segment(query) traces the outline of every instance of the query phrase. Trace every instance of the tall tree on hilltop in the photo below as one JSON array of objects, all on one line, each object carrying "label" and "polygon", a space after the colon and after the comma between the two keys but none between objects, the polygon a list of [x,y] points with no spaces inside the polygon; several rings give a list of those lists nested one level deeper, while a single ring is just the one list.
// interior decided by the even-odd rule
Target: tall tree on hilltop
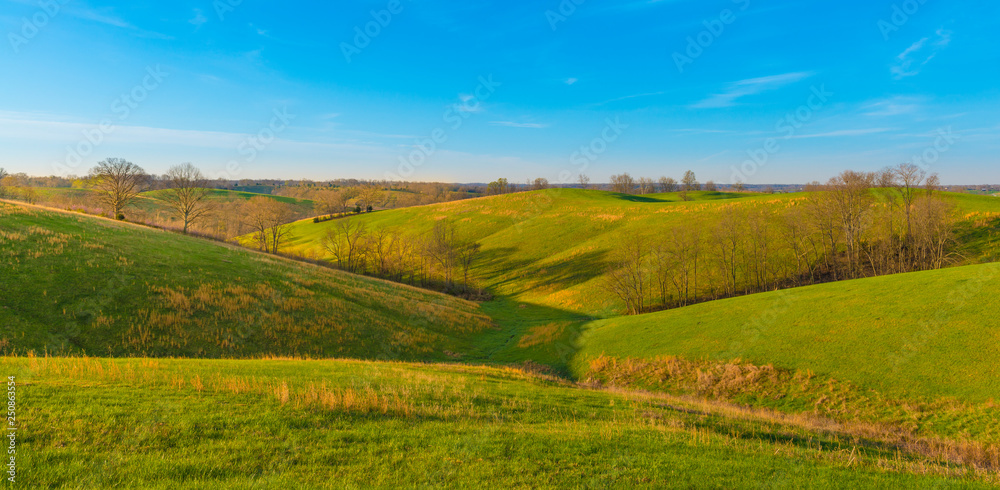
[{"label": "tall tree on hilltop", "polygon": [[170,168],[166,174],[170,187],[165,191],[163,200],[167,202],[173,211],[183,224],[183,233],[188,233],[190,226],[204,217],[211,211],[207,198],[210,192],[207,181],[202,172],[190,163],[185,163]]},{"label": "tall tree on hilltop", "polygon": [[148,179],[144,170],[133,163],[121,158],[108,158],[98,163],[90,172],[90,177],[98,194],[98,201],[109,207],[114,219],[124,219],[123,210],[135,202],[139,194],[144,188]]}]

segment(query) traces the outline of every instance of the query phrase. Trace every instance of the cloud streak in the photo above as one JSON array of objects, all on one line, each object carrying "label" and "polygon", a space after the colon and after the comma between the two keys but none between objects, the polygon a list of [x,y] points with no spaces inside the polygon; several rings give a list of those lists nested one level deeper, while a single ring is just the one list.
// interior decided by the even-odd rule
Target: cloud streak
[{"label": "cloud streak", "polygon": [[932,60],[938,53],[949,45],[951,40],[951,32],[944,29],[938,29],[933,38],[926,37],[914,43],[897,56],[895,62],[889,69],[896,80],[918,75],[924,66]]},{"label": "cloud streak", "polygon": [[810,77],[814,74],[810,72],[793,72],[777,75],[741,80],[729,84],[725,91],[713,95],[688,107],[698,109],[735,107],[740,99],[768,91],[775,90]]}]

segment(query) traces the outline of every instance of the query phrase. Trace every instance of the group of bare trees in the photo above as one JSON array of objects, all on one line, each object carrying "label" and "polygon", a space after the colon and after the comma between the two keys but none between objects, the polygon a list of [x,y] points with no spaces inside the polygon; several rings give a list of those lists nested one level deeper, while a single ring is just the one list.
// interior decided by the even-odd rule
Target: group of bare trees
[{"label": "group of bare trees", "polygon": [[516,190],[516,186],[508,182],[507,178],[500,178],[491,182],[487,186],[486,195],[498,195],[511,193]]},{"label": "group of bare trees", "polygon": [[[181,224],[183,233],[190,233],[196,225],[202,225],[201,232],[221,238],[231,239],[246,233],[252,233],[253,240],[261,250],[270,253],[277,253],[283,240],[287,238],[290,228],[289,223],[293,218],[291,206],[274,198],[257,196],[248,200],[223,204],[211,202],[209,183],[201,171],[188,162],[170,168],[162,181],[165,188],[157,195],[168,207],[173,217]],[[118,158],[110,158],[98,163],[91,171],[89,178],[97,193],[97,198],[115,219],[125,219],[124,210],[135,204],[151,179],[142,168],[127,160]]]},{"label": "group of bare trees", "polygon": [[[430,231],[419,235],[412,235],[386,228],[369,228],[365,223],[354,220],[340,220],[329,231],[323,241],[323,246],[334,264],[341,269],[355,274],[366,274],[425,287],[438,287],[451,292],[471,292],[470,271],[481,250],[480,244],[474,240],[462,238],[451,221],[439,220]],[[456,277],[460,277],[462,282],[459,287]]]},{"label": "group of bare trees", "polygon": [[664,237],[634,236],[613,252],[605,287],[623,301],[629,313],[681,306],[700,301],[821,282],[940,268],[952,258],[956,221],[952,204],[937,192],[938,182],[911,165],[902,165],[876,173],[845,171],[822,186],[813,186],[805,197],[790,200],[782,207],[763,202],[726,203],[705,215],[705,221],[685,221]]},{"label": "group of bare trees", "polygon": [[379,183],[365,183],[357,186],[345,186],[333,189],[324,189],[317,192],[313,198],[316,202],[314,210],[321,215],[332,215],[353,212],[359,213],[365,211],[369,212],[388,205],[392,197]]},{"label": "group of bare trees", "polygon": [[[637,180],[627,173],[612,175],[610,179],[611,191],[624,194],[635,194],[642,195],[656,193],[665,193],[680,192],[682,199],[686,201],[691,199],[689,192],[702,190],[702,186],[698,181],[693,171],[687,170],[680,183],[670,177],[662,176],[656,181],[650,178],[642,177]],[[714,182],[710,181],[705,184],[705,191],[717,191]]]}]

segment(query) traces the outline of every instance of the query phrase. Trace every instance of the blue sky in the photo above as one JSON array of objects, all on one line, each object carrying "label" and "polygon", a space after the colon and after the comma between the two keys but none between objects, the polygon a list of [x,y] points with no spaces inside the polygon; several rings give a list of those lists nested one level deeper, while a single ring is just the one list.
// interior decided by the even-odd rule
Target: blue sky
[{"label": "blue sky", "polygon": [[158,174],[180,162],[192,162],[214,178],[388,178],[429,181],[485,182],[502,176],[516,182],[535,177],[574,182],[580,172],[599,183],[624,170],[635,176],[674,176],[692,168],[703,182],[796,183],[825,179],[846,168],[867,170],[908,161],[940,174],[944,183],[1000,183],[1000,41],[1000,3],[993,1],[948,2],[937,0],[816,2],[783,0],[661,1],[548,0],[537,2],[380,0],[330,4],[237,0],[100,2],[77,0],[0,0],[0,67],[0,166],[33,174],[82,174],[105,156],[125,157]]}]

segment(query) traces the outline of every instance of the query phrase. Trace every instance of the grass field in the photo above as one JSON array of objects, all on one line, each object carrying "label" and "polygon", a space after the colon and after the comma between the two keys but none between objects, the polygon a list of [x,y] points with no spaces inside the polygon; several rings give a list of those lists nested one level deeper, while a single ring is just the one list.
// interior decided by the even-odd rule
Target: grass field
[{"label": "grass field", "polygon": [[659,313],[599,320],[585,326],[578,344],[582,346],[578,362],[602,354],[615,357],[649,358],[672,355],[693,359],[729,360],[738,358],[761,365],[771,363],[787,368],[804,369],[900,395],[943,396],[981,403],[1000,396],[1000,365],[996,348],[1000,343],[1000,311],[993,301],[1000,289],[1000,264],[979,265],[831,283],[715,301]]},{"label": "grass field", "polygon": [[130,355],[220,357],[244,357],[270,354],[399,359],[450,359],[469,349],[474,334],[493,328],[490,320],[472,303],[436,293],[275,258],[229,246],[167,232],[85,216],[0,204],[0,275],[3,279],[3,293],[0,299],[0,323],[4,324],[0,348],[10,352],[87,353],[93,355]]},{"label": "grass field", "polygon": [[[503,205],[494,214],[489,198],[358,216],[378,226],[430,227],[436,217],[451,214],[485,246],[478,274],[501,294],[482,304],[261,254],[237,247],[89,216],[0,203],[0,349],[23,357],[0,357],[5,376],[16,376],[23,431],[21,469],[36,485],[133,486],[417,486],[751,486],[880,487],[996,484],[1000,458],[999,362],[1000,315],[993,306],[1000,265],[987,264],[818,285],[715,301],[657,313],[621,318],[599,303],[598,268],[618,233],[656,230],[723,203],[780,204],[787,196],[702,195],[704,201],[676,202],[670,194],[641,199],[584,190],[494,197]],[[294,247],[307,247],[324,227],[310,222],[297,224]],[[992,219],[993,208],[974,197],[960,197],[972,219]],[[290,357],[448,362],[452,364],[285,359]],[[560,303],[558,287],[575,288],[578,303]],[[49,358],[44,353],[157,359]],[[977,238],[984,251],[996,240],[988,227]]]},{"label": "grass field", "polygon": [[[213,204],[221,204],[232,202],[246,201],[256,196],[263,196],[290,205],[295,216],[300,216],[312,215],[314,211],[314,202],[310,200],[239,191],[235,191],[220,189],[211,189],[206,200]],[[38,187],[34,189],[39,201],[61,208],[83,206],[88,207],[96,204],[97,193],[92,189],[68,188],[48,188]],[[168,191],[158,190],[140,193],[132,209],[137,209],[150,218],[155,218],[162,222],[176,221],[170,208],[162,199]],[[15,189],[15,194],[20,191]]]},{"label": "grass field", "polygon": [[[611,251],[631,236],[646,236],[658,241],[669,238],[676,225],[694,222],[709,229],[723,206],[765,207],[787,207],[806,198],[804,194],[769,194],[692,193],[693,201],[683,202],[677,193],[635,196],[581,189],[551,189],[367,214],[349,219],[364,223],[371,229],[386,228],[415,236],[429,231],[440,218],[453,220],[458,235],[481,242],[482,253],[470,272],[479,285],[491,291],[496,299],[482,307],[503,329],[483,338],[477,345],[479,359],[502,362],[530,359],[562,369],[567,362],[582,324],[594,319],[616,317],[622,313],[622,303],[604,287]],[[960,228],[961,262],[974,263],[1000,259],[1000,201],[988,196],[948,194],[965,220]],[[284,251],[320,257],[325,256],[320,246],[325,235],[337,222],[315,223],[307,219],[296,223]]]},{"label": "grass field", "polygon": [[994,308],[1000,264],[986,264],[817,285],[716,301],[658,313],[598,320],[584,326],[575,342],[571,370],[578,379],[595,379],[611,385],[731,400],[748,405],[768,407],[792,413],[817,413],[839,420],[852,420],[893,426],[908,433],[1000,444],[1000,357],[995,346],[1000,345],[1000,310]]},{"label": "grass field", "polygon": [[793,418],[659,395],[588,389],[563,381],[503,368],[348,361],[303,361],[120,360],[0,357],[3,374],[16,377],[19,483],[35,486],[220,487],[412,487],[416,486],[530,488],[601,487],[785,487],[987,487],[997,477],[901,450],[817,418]]},{"label": "grass field", "polygon": [[[802,193],[777,195],[710,192],[691,192],[692,201],[683,202],[677,193],[634,196],[601,191],[573,189],[549,189],[374,213],[349,219],[367,224],[370,229],[387,228],[414,235],[428,232],[439,219],[448,219],[455,221],[457,234],[482,243],[482,256],[472,268],[472,275],[495,295],[551,309],[598,317],[612,317],[621,313],[622,305],[603,288],[604,275],[609,264],[610,252],[624,240],[634,236],[644,236],[663,241],[681,223],[703,223],[709,228],[723,206],[759,207],[764,206],[787,207],[806,198]],[[965,260],[975,263],[994,256],[1000,247],[1000,234],[995,226],[984,232],[982,226],[1000,217],[1000,201],[991,197],[954,194],[950,196],[970,225],[964,228]],[[337,222],[312,223],[310,219],[296,222],[284,251],[319,257],[327,256],[321,246],[323,237]]]}]

